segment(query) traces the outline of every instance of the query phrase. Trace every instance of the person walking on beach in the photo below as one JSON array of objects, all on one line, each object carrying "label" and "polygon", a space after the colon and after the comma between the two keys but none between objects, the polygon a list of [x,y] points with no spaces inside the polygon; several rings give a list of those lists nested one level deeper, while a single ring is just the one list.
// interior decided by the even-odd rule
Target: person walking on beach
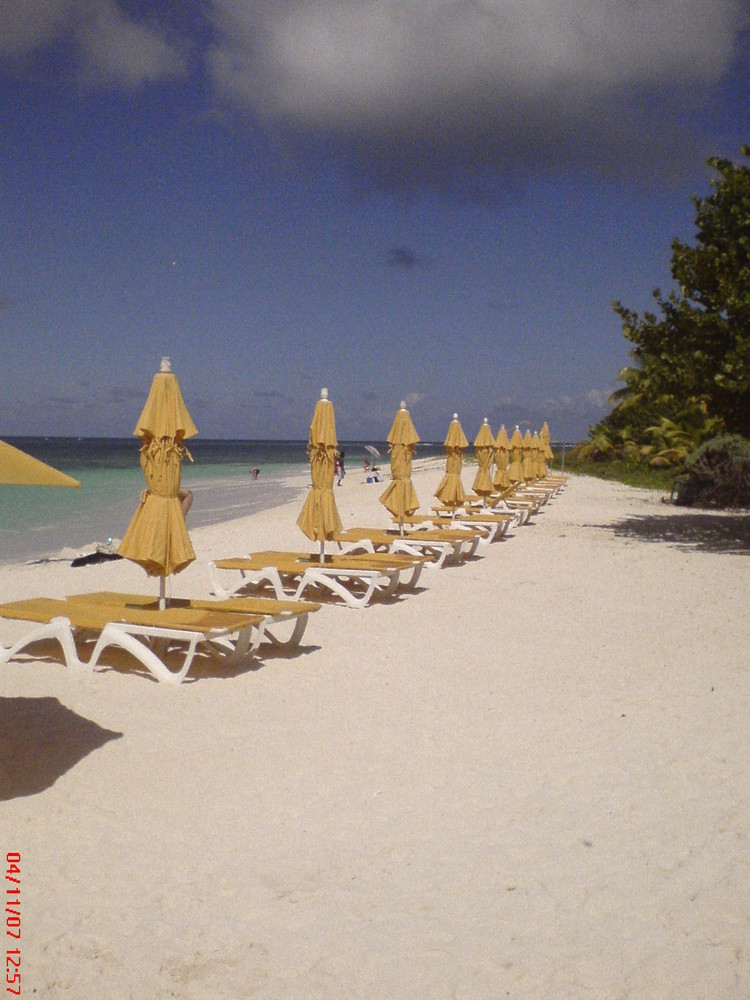
[{"label": "person walking on beach", "polygon": [[342,450],[335,453],[334,471],[338,479],[338,486],[342,486],[342,481],[346,473],[345,474],[344,462],[345,452]]}]

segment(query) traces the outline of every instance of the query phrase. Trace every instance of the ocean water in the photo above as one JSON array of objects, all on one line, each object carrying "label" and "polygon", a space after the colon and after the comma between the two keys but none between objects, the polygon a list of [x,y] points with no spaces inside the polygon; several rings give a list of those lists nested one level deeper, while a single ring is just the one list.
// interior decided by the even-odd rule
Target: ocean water
[{"label": "ocean water", "polygon": [[[124,536],[145,485],[139,462],[139,441],[133,437],[124,439],[100,438],[4,438],[10,443],[82,482],[81,489],[41,488],[0,485],[0,563],[19,562],[53,557],[63,549],[82,550],[93,543]],[[286,482],[290,475],[304,474],[309,468],[305,441],[235,441],[194,438],[186,442],[194,462],[183,461],[182,484],[192,490],[195,499],[187,521],[190,528],[232,520],[292,500],[298,491]],[[361,468],[366,444],[373,444],[381,453],[383,467],[387,466],[387,444],[383,442],[341,442],[349,472]],[[417,450],[419,458],[443,453],[441,445],[426,445]],[[258,480],[250,478],[252,468],[260,468]]]}]

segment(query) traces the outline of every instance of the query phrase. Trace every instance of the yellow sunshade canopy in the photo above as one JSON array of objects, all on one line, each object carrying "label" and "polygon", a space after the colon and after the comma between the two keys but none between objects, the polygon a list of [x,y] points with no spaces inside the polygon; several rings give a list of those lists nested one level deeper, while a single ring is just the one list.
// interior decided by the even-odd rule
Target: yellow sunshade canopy
[{"label": "yellow sunshade canopy", "polygon": [[446,471],[434,495],[445,505],[456,507],[461,505],[465,501],[466,495],[461,481],[462,459],[461,451],[469,445],[456,413],[454,414],[444,444],[446,452]]},{"label": "yellow sunshade canopy", "polygon": [[322,553],[325,542],[343,529],[333,492],[334,467],[337,444],[334,408],[328,397],[327,389],[323,389],[315,407],[309,431],[308,454],[310,459],[312,485],[296,523],[300,529],[309,539],[319,541]]},{"label": "yellow sunshade canopy", "polygon": [[463,431],[461,424],[456,414],[450,424],[444,443],[446,449],[452,448],[463,449],[467,447],[469,443]]},{"label": "yellow sunshade canopy", "polygon": [[177,377],[172,373],[169,358],[163,358],[160,372],[154,376],[148,398],[134,434],[143,440],[140,461],[147,487],[141,495],[141,502],[134,515],[118,549],[120,555],[141,566],[151,576],[165,577],[183,571],[196,557],[189,536],[179,498],[182,460],[188,453],[181,441],[198,433],[182,398]]},{"label": "yellow sunshade canopy", "polygon": [[504,423],[499,430],[495,442],[494,460],[496,469],[493,481],[493,486],[497,489],[506,489],[512,484],[508,474],[511,446]]},{"label": "yellow sunshade canopy", "polygon": [[479,495],[488,495],[492,492],[493,487],[489,472],[493,460],[495,440],[489,426],[487,418],[485,418],[474,441],[474,446],[478,464],[478,471],[473,484],[474,491]]},{"label": "yellow sunshade canopy", "polygon": [[412,457],[416,443],[420,440],[403,400],[387,437],[390,447],[392,480],[378,500],[392,513],[399,523],[403,524],[404,518],[415,513],[419,505],[418,497],[411,481]]},{"label": "yellow sunshade canopy", "polygon": [[387,441],[392,445],[396,444],[403,445],[416,445],[420,440],[412,421],[410,414],[403,401],[399,410],[397,413],[390,431],[387,437]]},{"label": "yellow sunshade canopy", "polygon": [[143,439],[150,437],[157,439],[168,438],[177,441],[195,436],[198,432],[183,400],[177,378],[171,371],[160,371],[154,376],[148,397],[133,434]]},{"label": "yellow sunshade canopy", "polygon": [[80,482],[5,442],[0,440],[0,484],[15,485],[47,486],[80,488]]}]

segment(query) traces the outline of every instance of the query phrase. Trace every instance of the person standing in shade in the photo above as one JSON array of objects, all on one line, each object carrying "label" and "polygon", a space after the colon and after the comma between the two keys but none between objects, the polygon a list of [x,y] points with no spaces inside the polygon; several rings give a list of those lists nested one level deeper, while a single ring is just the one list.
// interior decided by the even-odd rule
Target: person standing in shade
[{"label": "person standing in shade", "polygon": [[334,471],[337,476],[338,482],[338,486],[342,486],[342,481],[346,473],[345,472],[344,461],[345,453],[342,449],[341,451],[336,451],[335,458]]}]

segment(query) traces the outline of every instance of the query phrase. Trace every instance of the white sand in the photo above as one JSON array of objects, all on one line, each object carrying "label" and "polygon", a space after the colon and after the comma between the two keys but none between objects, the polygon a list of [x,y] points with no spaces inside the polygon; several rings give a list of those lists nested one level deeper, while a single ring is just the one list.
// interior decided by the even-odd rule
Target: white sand
[{"label": "white sand", "polygon": [[[63,722],[5,730],[5,739],[49,787],[0,803],[0,856],[16,850],[22,855],[22,995],[59,998],[237,998],[431,1000],[500,998],[669,998],[695,1000],[750,997],[749,551],[730,551],[741,519],[681,512],[648,493],[580,477],[537,518],[470,564],[423,574],[424,591],[358,612],[330,606],[313,616],[299,655],[263,657],[254,668],[229,677],[205,674],[175,689],[123,670],[71,677],[59,662],[15,662],[0,667],[0,695],[51,698],[103,728],[121,734],[80,759],[84,739]],[[128,563],[72,569],[64,564],[6,569],[0,575],[0,599],[108,588],[150,590],[155,584]],[[304,548],[295,503],[236,523],[193,532],[199,560],[263,547]],[[345,525],[387,523],[374,486],[352,471],[336,494]],[[205,568],[195,564],[175,580],[175,593],[206,593]],[[414,477],[424,507],[441,474],[434,467]],[[662,537],[691,527],[690,545]]]}]

